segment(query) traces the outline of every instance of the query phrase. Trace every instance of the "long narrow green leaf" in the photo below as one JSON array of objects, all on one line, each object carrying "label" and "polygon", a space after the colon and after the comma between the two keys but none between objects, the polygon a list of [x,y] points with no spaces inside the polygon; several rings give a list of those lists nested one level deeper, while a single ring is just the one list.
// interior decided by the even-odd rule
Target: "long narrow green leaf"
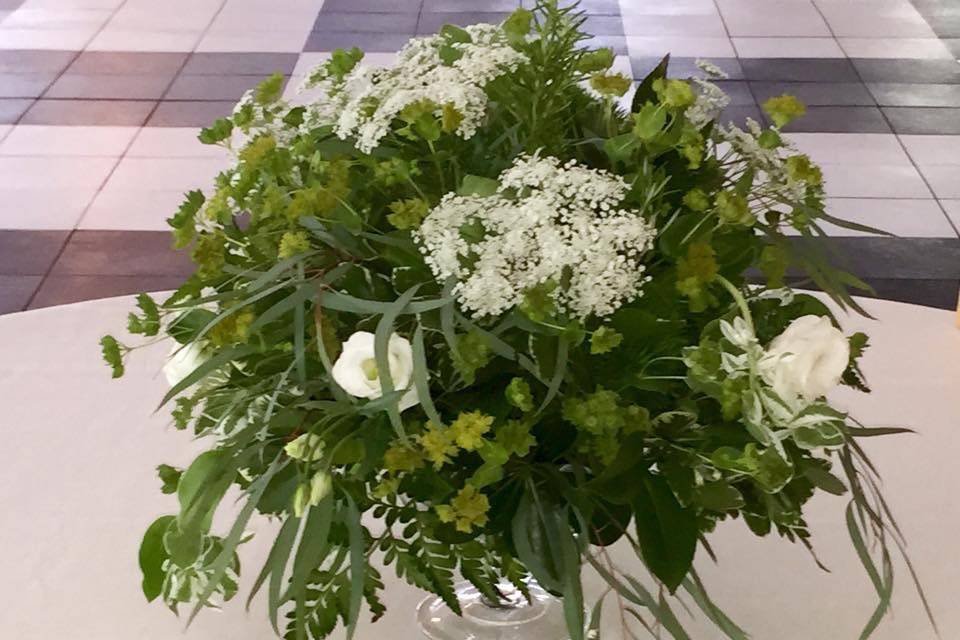
[{"label": "long narrow green leaf", "polygon": [[352,497],[346,493],[347,506],[346,523],[348,533],[350,556],[350,594],[347,621],[347,640],[353,639],[362,601],[366,577],[367,564],[365,554],[365,544],[361,519],[361,515]]},{"label": "long narrow green leaf", "polygon": [[605,567],[597,561],[595,557],[587,555],[587,560],[593,568],[615,592],[628,601],[642,607],[649,608],[649,603],[645,602],[630,590],[627,586]]},{"label": "long narrow green leaf", "polygon": [[604,600],[609,591],[607,590],[599,597],[590,614],[587,630],[587,636],[594,640],[598,640],[600,637],[600,628],[602,620],[602,612]]},{"label": "long narrow green leaf", "polygon": [[198,340],[203,337],[224,319],[237,313],[247,307],[285,288],[296,285],[296,281],[292,279],[288,279],[266,288],[251,296],[238,298],[240,302],[224,309],[206,324],[195,336],[193,340]]},{"label": "long narrow green leaf", "polygon": [[569,344],[568,340],[563,336],[559,336],[554,370],[548,385],[547,393],[537,412],[539,414],[550,404],[558,392],[566,373]]},{"label": "long narrow green leaf", "polygon": [[184,390],[219,368],[228,363],[257,351],[254,347],[246,345],[224,349],[204,362],[169,390],[158,405],[157,410],[161,408],[174,397]]},{"label": "long narrow green leaf", "polygon": [[819,218],[836,226],[847,229],[854,230],[874,235],[878,235],[890,237],[898,237],[890,232],[874,227],[860,223],[830,215],[825,212],[818,212]]},{"label": "long narrow green leaf", "polygon": [[853,512],[853,502],[847,505],[846,514],[846,521],[849,534],[857,554],[879,596],[883,594],[885,588],[879,573],[876,568],[870,555],[860,530],[857,525]]},{"label": "long narrow green leaf", "polygon": [[885,546],[881,551],[882,559],[882,580],[884,585],[884,589],[880,596],[877,606],[861,633],[859,640],[867,640],[873,633],[887,612],[889,608],[893,590],[893,569],[891,559]]},{"label": "long narrow green leaf", "polygon": [[858,438],[900,434],[915,434],[916,430],[902,427],[854,427],[846,426],[845,429],[850,435]]},{"label": "long narrow green leaf", "polygon": [[[394,321],[410,303],[421,285],[415,285],[398,297],[383,313],[376,327],[374,343],[374,353],[383,397],[389,396],[395,389],[394,383],[390,369],[389,342],[394,332]],[[387,406],[387,411],[395,430],[400,435],[404,434],[397,401],[392,402]]]},{"label": "long narrow green leaf", "polygon": [[690,640],[690,636],[685,631],[662,593],[659,598],[659,615],[658,619],[664,627],[673,635],[676,640]]},{"label": "long narrow green leaf", "polygon": [[441,317],[441,330],[448,347],[454,357],[458,357],[459,353],[458,342],[455,331],[456,323],[456,306],[453,302],[452,295],[456,280],[450,277],[445,284],[441,297],[451,299],[450,303],[441,308],[440,319]]},{"label": "long narrow green leaf", "polygon": [[434,404],[429,387],[429,370],[426,358],[422,326],[418,324],[414,334],[413,349],[413,381],[416,387],[419,399],[429,419],[438,426],[442,426],[443,422]]},{"label": "long narrow green leaf", "polygon": [[268,578],[278,573],[282,576],[285,572],[287,563],[298,528],[298,520],[293,517],[287,517],[280,529],[263,566],[252,586],[246,602],[246,608],[249,612],[252,601]]},{"label": "long narrow green leaf", "polygon": [[321,564],[329,551],[328,537],[332,520],[334,501],[332,496],[327,496],[320,504],[309,511],[294,561],[288,593],[284,596],[283,601],[295,600],[296,634],[299,639],[305,637],[305,619],[306,587],[310,573]]},{"label": "long narrow green leaf", "polygon": [[269,323],[280,318],[302,303],[315,297],[322,286],[337,281],[352,265],[342,263],[319,278],[303,282],[288,296],[280,300],[257,317],[247,330],[252,333]]},{"label": "long narrow green leaf", "polygon": [[280,275],[293,268],[299,262],[316,254],[318,252],[303,253],[281,260],[265,272],[261,274],[248,284],[244,285],[243,290],[245,294],[255,293],[268,284],[275,282]]},{"label": "long narrow green leaf", "polygon": [[535,542],[544,535],[539,518],[534,519],[535,511],[529,495],[525,494],[521,500],[512,520],[513,540],[517,550],[518,558],[543,587],[554,592],[562,592],[562,585],[555,575],[547,567],[535,546]]},{"label": "long narrow green leaf", "polygon": [[[375,301],[358,298],[350,295],[335,291],[325,291],[320,296],[320,303],[323,307],[338,311],[366,315],[372,315],[384,313],[389,309],[392,302]],[[438,309],[451,302],[447,297],[438,299],[428,300],[414,302],[408,305],[400,315],[422,313]]]},{"label": "long narrow green leaf", "polygon": [[310,572],[320,564],[328,551],[328,535],[333,520],[334,502],[332,496],[327,496],[320,504],[309,510],[297,550],[291,575],[290,591],[282,600],[287,601],[293,598],[297,592],[305,586]]},{"label": "long narrow green leaf", "polygon": [[[313,292],[311,289],[308,293],[308,298],[298,301],[294,308],[294,361],[298,380],[301,386],[306,384],[305,343],[305,326],[306,302],[309,297],[312,297]],[[302,279],[304,276],[304,269],[302,263],[297,266],[298,276]]]},{"label": "long narrow green leaf", "polygon": [[281,532],[283,537],[282,544],[279,537],[277,543],[280,547],[276,561],[278,570],[271,571],[268,586],[268,616],[275,633],[280,636],[278,620],[281,603],[281,592],[284,582],[285,571],[298,533],[305,524],[304,520],[293,517],[289,517],[287,522],[292,523],[287,529],[286,524]]},{"label": "long narrow green leaf", "polygon": [[519,353],[497,335],[480,327],[461,314],[457,314],[457,322],[470,331],[476,332],[485,342],[490,349],[499,356],[509,360],[515,361],[538,380],[542,380],[539,370],[530,358],[524,354]]},{"label": "long narrow green leaf", "polygon": [[560,511],[553,511],[550,515],[551,532],[550,537],[555,540],[558,559],[558,565],[561,569],[563,585],[563,608],[568,630],[571,636],[571,640],[584,640],[585,626],[584,602],[580,572],[582,564],[581,557],[569,523],[567,509]]},{"label": "long narrow green leaf", "polygon": [[245,529],[270,481],[282,466],[279,455],[267,469],[250,487],[248,491],[249,497],[222,544],[222,550],[209,567],[210,573],[207,585],[199,597],[187,620],[188,627],[198,614],[208,602],[209,598],[216,589],[233,560],[237,548],[244,533]]},{"label": "long narrow green leaf", "polygon": [[695,569],[692,568],[682,584],[683,588],[687,591],[706,616],[731,640],[749,640],[746,632],[732,621],[710,598],[700,578]]}]

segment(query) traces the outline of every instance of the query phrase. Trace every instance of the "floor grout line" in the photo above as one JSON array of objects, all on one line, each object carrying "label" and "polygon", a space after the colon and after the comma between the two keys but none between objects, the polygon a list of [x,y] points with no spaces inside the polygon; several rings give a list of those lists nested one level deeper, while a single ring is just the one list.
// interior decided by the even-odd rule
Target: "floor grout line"
[{"label": "floor grout line", "polygon": [[34,300],[52,272],[55,266],[59,261],[73,237],[76,231],[76,228],[70,230],[55,256],[43,274],[39,282],[34,290],[23,305],[21,310],[28,310]]},{"label": "floor grout line", "polygon": [[[92,199],[88,203],[74,225],[74,230],[80,227],[93,205],[100,195],[107,184],[129,152],[140,133],[156,112],[164,98],[168,95],[170,90],[178,77],[193,56],[193,51],[186,54],[161,95],[147,114],[137,132],[131,137],[117,161],[97,189]],[[203,33],[205,34],[212,24],[220,14],[229,0],[223,0],[218,9],[208,21]],[[203,37],[202,34],[194,46],[194,51]]]}]

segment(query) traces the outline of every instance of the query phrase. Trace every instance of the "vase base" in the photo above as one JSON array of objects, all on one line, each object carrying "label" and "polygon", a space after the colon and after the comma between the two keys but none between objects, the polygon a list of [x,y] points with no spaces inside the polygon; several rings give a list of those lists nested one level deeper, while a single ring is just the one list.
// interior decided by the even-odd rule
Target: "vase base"
[{"label": "vase base", "polygon": [[434,640],[565,640],[569,638],[566,628],[561,601],[534,583],[528,585],[531,598],[529,603],[511,584],[501,589],[505,596],[504,601],[498,605],[491,605],[471,583],[463,582],[456,585],[455,590],[463,615],[458,617],[438,596],[430,596],[421,602],[417,610],[418,623],[427,639]]}]

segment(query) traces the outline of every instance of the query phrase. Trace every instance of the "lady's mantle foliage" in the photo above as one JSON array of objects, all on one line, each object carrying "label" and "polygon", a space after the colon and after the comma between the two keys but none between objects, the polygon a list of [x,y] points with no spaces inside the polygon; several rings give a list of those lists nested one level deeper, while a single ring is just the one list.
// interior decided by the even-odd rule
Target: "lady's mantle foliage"
[{"label": "lady's mantle foliage", "polygon": [[[173,608],[215,606],[238,593],[240,570],[237,550],[255,513],[278,520],[279,529],[251,593],[263,591],[271,624],[288,639],[324,638],[342,624],[349,638],[365,606],[375,620],[383,613],[381,566],[457,608],[453,582],[465,578],[493,601],[503,580],[524,590],[530,577],[563,598],[571,639],[586,637],[581,567],[589,563],[641,620],[652,616],[673,638],[687,638],[667,595],[682,588],[728,638],[746,637],[707,596],[693,563],[720,520],[738,519],[758,535],[774,534],[811,547],[803,506],[818,490],[851,495],[847,527],[880,597],[863,636],[871,633],[888,604],[893,570],[887,541],[901,542],[878,491],[878,477],[854,438],[899,431],[867,428],[831,407],[824,396],[839,383],[866,390],[857,365],[867,337],[845,337],[823,302],[785,289],[787,268],[808,276],[842,305],[857,308],[847,289],[863,283],[826,263],[817,243],[823,221],[846,225],[825,213],[822,173],[779,132],[803,107],[787,95],[764,103],[772,128],[749,120],[744,130],[717,119],[728,99],[709,79],[669,79],[666,59],[635,88],[629,113],[617,105],[633,80],[611,72],[613,51],[582,49],[584,16],[546,0],[533,12],[520,9],[499,26],[450,27],[406,45],[392,68],[368,68],[359,50],[338,51],[307,79],[308,91],[286,102],[280,75],[245,95],[232,114],[203,131],[200,140],[232,150],[236,159],[207,193],[193,191],[170,221],[177,247],[189,247],[198,269],[177,292],[161,304],[142,294],[127,329],[151,339],[164,333],[177,343],[168,367],[173,422],[211,445],[184,470],[162,464],[157,470],[174,512],[150,525],[140,550],[144,594]],[[607,564],[602,547],[627,537],[639,556],[631,570]],[[232,527],[218,532],[213,518],[231,487],[244,496]],[[103,355],[118,378],[131,347],[107,335]],[[632,575],[643,566],[664,589],[654,596]],[[747,286],[745,274],[760,272],[763,283]]]}]

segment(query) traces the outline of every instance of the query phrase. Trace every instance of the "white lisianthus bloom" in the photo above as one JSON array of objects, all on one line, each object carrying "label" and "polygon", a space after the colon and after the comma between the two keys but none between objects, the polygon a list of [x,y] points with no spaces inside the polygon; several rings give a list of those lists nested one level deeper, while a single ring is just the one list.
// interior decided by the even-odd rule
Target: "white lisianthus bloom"
[{"label": "white lisianthus bloom", "polygon": [[171,387],[176,385],[207,360],[208,356],[202,347],[196,343],[190,343],[185,345],[175,344],[171,350],[170,356],[163,368],[163,372]]},{"label": "white lisianthus bloom", "polygon": [[[333,366],[332,372],[334,380],[349,394],[361,398],[374,399],[382,396],[383,392],[375,357],[374,334],[360,331],[352,334],[342,347],[342,352]],[[406,338],[393,334],[388,343],[388,358],[391,378],[395,389],[408,391],[399,400],[399,409],[402,411],[419,403],[418,392],[412,383],[413,363],[412,345]]]},{"label": "white lisianthus bloom", "polygon": [[784,400],[800,397],[809,403],[825,395],[838,384],[849,363],[850,353],[849,343],[843,333],[832,324],[829,318],[813,315],[806,315],[796,319],[778,336],[771,342],[760,365],[760,370],[763,377]]}]

